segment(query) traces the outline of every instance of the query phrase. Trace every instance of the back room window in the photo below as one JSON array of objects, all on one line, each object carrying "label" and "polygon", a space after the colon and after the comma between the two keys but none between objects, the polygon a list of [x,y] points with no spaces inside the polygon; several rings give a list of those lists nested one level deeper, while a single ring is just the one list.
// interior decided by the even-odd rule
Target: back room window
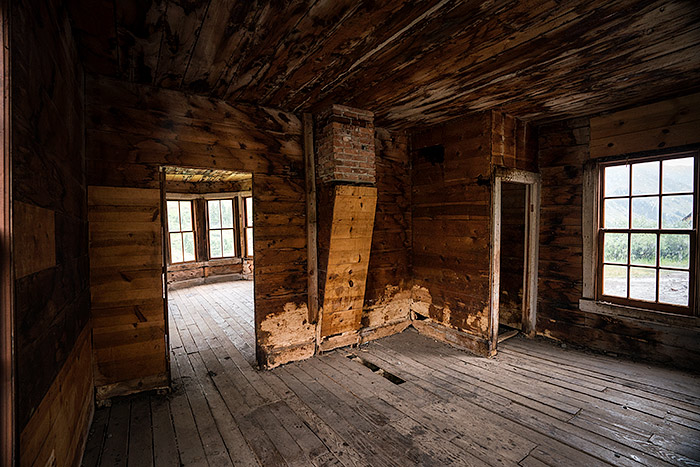
[{"label": "back room window", "polygon": [[234,204],[232,199],[224,199],[220,200],[208,200],[209,235],[209,250],[211,258],[233,257],[236,255],[235,240],[234,213],[233,208]]},{"label": "back room window", "polygon": [[171,263],[180,263],[184,262],[195,261],[195,246],[192,211],[192,201],[167,201],[168,228],[170,244],[170,259]]}]

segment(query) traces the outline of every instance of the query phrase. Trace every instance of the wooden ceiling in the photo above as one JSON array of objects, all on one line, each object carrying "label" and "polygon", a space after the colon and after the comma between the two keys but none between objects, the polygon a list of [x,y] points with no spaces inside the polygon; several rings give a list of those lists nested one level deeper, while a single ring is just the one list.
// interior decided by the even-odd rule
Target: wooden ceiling
[{"label": "wooden ceiling", "polygon": [[246,180],[252,180],[252,174],[243,172],[236,172],[224,170],[212,169],[200,169],[176,167],[165,167],[165,179],[169,181],[194,182],[230,182]]},{"label": "wooden ceiling", "polygon": [[234,101],[242,101],[294,111],[312,110],[333,102],[375,111],[378,125],[401,127],[437,121],[472,111],[496,108],[528,120],[544,121],[632,106],[700,89],[700,2],[693,0],[480,0],[476,1],[436,0],[415,1],[401,0],[69,0],[70,10],[86,71]]}]

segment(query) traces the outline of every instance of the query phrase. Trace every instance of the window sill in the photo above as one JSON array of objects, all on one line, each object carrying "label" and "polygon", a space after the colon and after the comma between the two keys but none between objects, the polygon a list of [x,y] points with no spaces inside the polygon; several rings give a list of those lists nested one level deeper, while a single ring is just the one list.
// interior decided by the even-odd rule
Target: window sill
[{"label": "window sill", "polygon": [[626,318],[644,321],[659,323],[672,326],[700,328],[700,317],[696,316],[680,315],[634,307],[615,304],[612,303],[583,298],[579,300],[579,309],[584,312],[620,318]]}]

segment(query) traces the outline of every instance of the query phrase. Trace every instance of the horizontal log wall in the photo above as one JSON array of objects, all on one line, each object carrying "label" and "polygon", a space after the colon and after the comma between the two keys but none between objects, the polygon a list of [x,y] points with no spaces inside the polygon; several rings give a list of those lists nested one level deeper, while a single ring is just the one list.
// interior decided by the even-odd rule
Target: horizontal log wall
[{"label": "horizontal log wall", "polygon": [[[105,197],[94,209],[121,203],[123,189],[143,190],[138,197],[147,204],[149,229],[140,233],[135,228],[133,242],[125,242],[121,256],[138,258],[160,258],[161,250],[158,192],[159,184],[158,168],[163,165],[196,168],[211,168],[253,173],[255,241],[255,279],[256,331],[259,338],[259,359],[262,364],[273,365],[314,354],[314,329],[307,321],[306,288],[306,245],[303,162],[301,144],[301,125],[296,116],[278,111],[243,105],[234,106],[215,100],[104,79],[90,77],[87,82],[87,133],[89,182],[91,190],[112,191],[114,200]],[[102,380],[103,386],[128,382],[122,389],[126,391],[164,383],[158,378],[140,386],[132,384],[146,376],[133,374],[128,364],[144,350],[160,346],[163,340],[163,313],[154,312],[149,319],[155,328],[151,337],[137,337],[123,325],[138,325],[143,321],[134,308],[141,305],[139,286],[133,286],[135,291],[122,297],[130,303],[114,303],[99,313],[105,318],[98,324],[112,341],[108,348],[118,345],[131,349],[128,353],[113,353],[125,368]],[[115,285],[124,280],[120,272],[138,277],[151,293],[160,288],[155,269],[145,271],[131,266],[114,264],[108,268]],[[164,352],[152,353],[152,377],[164,367],[166,356]],[[92,228],[91,235],[101,234],[99,230]],[[98,370],[104,363],[98,359]]]},{"label": "horizontal log wall", "polygon": [[700,360],[700,329],[697,318],[665,316],[622,314],[618,311],[597,312],[588,307],[588,311],[581,311],[579,301],[583,294],[583,276],[584,262],[591,259],[583,257],[583,183],[584,165],[591,157],[674,148],[665,144],[672,139],[670,135],[679,135],[678,128],[685,127],[681,121],[695,122],[694,132],[686,132],[680,143],[685,144],[700,142],[700,111],[697,106],[690,108],[687,104],[696,100],[696,95],[599,117],[575,119],[542,126],[538,129],[539,135],[539,164],[542,175],[541,216],[537,331],[545,336],[631,357],[656,361],[696,370]]},{"label": "horizontal log wall", "polygon": [[[418,316],[466,334],[460,337],[460,342],[478,353],[486,354],[489,328],[489,283],[490,255],[489,251],[491,199],[491,147],[492,141],[491,112],[483,112],[423,130],[414,134],[412,144],[412,267],[415,282],[412,309]],[[421,157],[419,149],[436,145],[444,145],[444,160]]]},{"label": "horizontal log wall", "polygon": [[13,237],[16,382],[16,420],[18,433],[22,432],[19,453],[20,465],[44,465],[52,458],[55,465],[74,465],[78,463],[87,431],[92,403],[92,375],[90,349],[88,252],[85,165],[83,74],[65,7],[59,2],[12,2],[11,75]]},{"label": "horizontal log wall", "polygon": [[220,276],[221,280],[227,277],[233,280],[237,279],[246,280],[253,280],[253,259],[247,258],[225,258],[223,259],[215,259],[207,261],[199,261],[170,265],[168,267],[168,284],[173,284],[183,282],[193,285],[200,283],[207,278]]}]

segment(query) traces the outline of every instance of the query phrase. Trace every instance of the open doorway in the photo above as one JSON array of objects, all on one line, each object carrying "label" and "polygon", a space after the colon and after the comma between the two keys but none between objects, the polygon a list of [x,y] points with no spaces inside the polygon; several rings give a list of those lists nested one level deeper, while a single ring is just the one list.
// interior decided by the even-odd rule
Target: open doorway
[{"label": "open doorway", "polygon": [[523,310],[523,299],[526,286],[524,273],[525,269],[526,247],[526,229],[527,221],[526,214],[527,192],[526,185],[508,182],[503,182],[501,186],[501,238],[500,273],[499,310],[499,337],[497,341],[501,342],[523,330]]},{"label": "open doorway", "polygon": [[513,169],[498,168],[495,173],[492,198],[492,220],[491,295],[490,343],[491,353],[495,354],[498,343],[521,332],[530,335],[535,332],[537,289],[537,274],[540,178],[539,174]]},{"label": "open doorway", "polygon": [[252,174],[222,170],[164,167],[162,179],[162,196],[164,207],[163,243],[164,273],[169,339],[172,351],[179,348],[187,354],[192,349],[215,345],[229,347],[228,351],[252,366],[256,365],[255,348],[254,267]]}]

